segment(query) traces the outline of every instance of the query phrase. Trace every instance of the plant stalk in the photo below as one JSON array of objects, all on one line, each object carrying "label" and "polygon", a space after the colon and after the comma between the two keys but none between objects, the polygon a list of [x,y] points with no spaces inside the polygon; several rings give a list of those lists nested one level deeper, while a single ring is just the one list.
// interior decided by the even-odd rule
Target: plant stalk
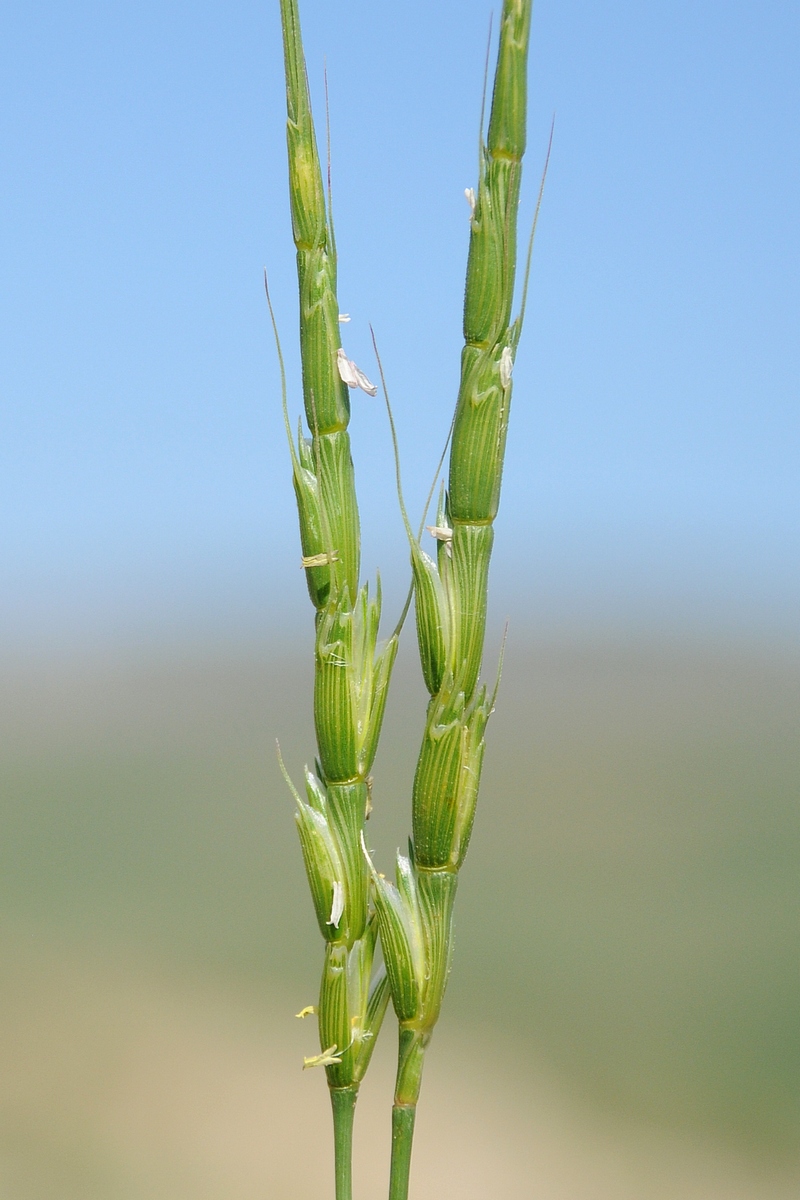
[{"label": "plant stalk", "polygon": [[358,1087],[330,1088],[333,1117],[335,1169],[335,1200],[352,1200],[352,1148],[354,1115],[358,1091]]},{"label": "plant stalk", "polygon": [[395,1104],[392,1113],[392,1143],[389,1200],[407,1200],[409,1184],[411,1156],[416,1110],[416,1106],[400,1106]]},{"label": "plant stalk", "polygon": [[421,1083],[425,1051],[430,1040],[430,1032],[409,1026],[401,1025],[399,1035],[398,1068],[392,1117],[392,1143],[389,1200],[407,1200],[416,1109]]}]

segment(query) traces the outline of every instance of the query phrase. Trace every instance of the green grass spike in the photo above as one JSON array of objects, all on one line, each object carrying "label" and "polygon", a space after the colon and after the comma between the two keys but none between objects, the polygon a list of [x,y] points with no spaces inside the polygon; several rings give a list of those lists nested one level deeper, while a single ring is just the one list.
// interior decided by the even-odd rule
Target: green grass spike
[{"label": "green grass spike", "polygon": [[[300,340],[305,416],[312,435],[314,468],[325,545],[324,550],[329,556],[330,578],[336,595],[347,585],[351,603],[357,595],[360,559],[359,521],[347,426],[350,419],[349,391],[338,369],[341,344],[336,283],[336,258],[312,116],[301,36],[297,0],[280,0],[287,90],[287,137],[290,199],[293,234],[296,247],[300,302]],[[328,594],[317,578],[309,586],[317,608],[327,601]],[[301,514],[301,524],[306,531],[310,521]]]}]

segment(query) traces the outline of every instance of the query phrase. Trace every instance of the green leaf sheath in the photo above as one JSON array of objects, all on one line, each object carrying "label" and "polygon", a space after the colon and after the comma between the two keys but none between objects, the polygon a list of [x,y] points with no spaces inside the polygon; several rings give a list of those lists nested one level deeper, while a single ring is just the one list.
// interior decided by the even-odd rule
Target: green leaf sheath
[{"label": "green leaf sheath", "polygon": [[300,29],[297,0],[280,0],[287,90],[287,140],[289,163],[289,186],[293,233],[296,246],[300,300],[300,341],[305,415],[312,438],[306,449],[299,448],[299,464],[295,462],[294,481],[300,516],[301,538],[304,556],[328,554],[332,560],[328,565],[307,570],[310,599],[318,609],[348,590],[351,603],[358,591],[360,548],[359,521],[348,431],[350,415],[349,391],[338,373],[337,352],[341,345],[336,287],[336,255],[316,141]]}]

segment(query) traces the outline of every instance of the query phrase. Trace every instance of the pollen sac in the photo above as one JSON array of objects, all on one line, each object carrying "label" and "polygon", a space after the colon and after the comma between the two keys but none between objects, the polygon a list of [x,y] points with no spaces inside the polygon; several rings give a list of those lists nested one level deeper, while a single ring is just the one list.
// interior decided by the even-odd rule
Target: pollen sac
[{"label": "pollen sac", "polygon": [[415,853],[418,865],[430,870],[458,870],[466,855],[473,824],[484,752],[484,733],[491,710],[484,688],[480,692],[470,705],[465,706],[463,692],[444,699],[437,697],[430,702],[423,741],[414,779],[412,806]]},{"label": "pollen sac", "polygon": [[333,1087],[348,1087],[359,1083],[367,1069],[389,999],[388,979],[383,971],[371,979],[377,933],[377,921],[373,918],[363,935],[350,947],[328,944],[320,991],[319,1012],[320,1045],[324,1049],[335,1045],[338,1062],[326,1066],[329,1085]]},{"label": "pollen sac", "polygon": [[340,347],[337,353],[337,367],[341,380],[351,389],[359,388],[372,397],[377,395],[378,388],[352,360],[348,358],[344,350]]},{"label": "pollen sac", "polygon": [[374,759],[383,718],[390,679],[399,641],[395,635],[380,648],[377,643],[381,604],[379,588],[375,598],[370,600],[366,584],[361,590],[351,611],[347,605],[348,596],[319,614],[317,626],[314,710],[321,765],[327,779],[334,782],[366,779]]},{"label": "pollen sac", "polygon": [[453,432],[449,481],[449,501],[453,521],[482,523],[494,521],[498,511],[512,388],[507,373],[508,362],[504,345],[498,345],[490,351],[467,345],[462,352],[460,386]]},{"label": "pollen sac", "polygon": [[502,350],[499,362],[499,372],[501,385],[505,390],[510,387],[512,377],[514,360],[512,351],[510,346],[506,345]]}]

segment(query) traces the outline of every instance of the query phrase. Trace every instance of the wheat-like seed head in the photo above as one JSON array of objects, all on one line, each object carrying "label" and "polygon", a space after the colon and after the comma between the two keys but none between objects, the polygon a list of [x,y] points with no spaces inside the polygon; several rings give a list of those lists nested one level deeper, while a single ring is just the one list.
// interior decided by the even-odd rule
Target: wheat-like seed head
[{"label": "wheat-like seed head", "polygon": [[[377,874],[368,856],[363,833],[369,802],[369,782],[397,648],[397,635],[379,645],[380,597],[359,586],[360,530],[348,431],[351,387],[374,395],[377,389],[341,347],[335,238],[315,138],[296,0],[280,0],[286,69],[290,198],[298,267],[304,411],[310,435],[290,444],[304,568],[316,618],[314,712],[319,756],[318,777],[307,772],[305,799],[295,792],[301,848],[326,956],[317,1012],[321,1052],[305,1062],[325,1067],[333,1091],[356,1088],[366,1069],[390,991],[401,1028],[396,1106],[400,1114],[396,1144],[408,1147],[393,1165],[392,1197],[405,1195],[413,1118],[407,1112],[417,1101],[424,1051],[440,1011],[452,956],[452,913],[459,872],[470,842],[484,754],[484,733],[495,701],[479,683],[485,636],[488,574],[501,488],[514,363],[523,318],[511,321],[517,258],[517,216],[526,133],[527,60],[532,0],[504,0],[488,133],[481,149],[477,190],[467,188],[470,222],[460,386],[453,425],[448,487],[431,530],[438,544],[435,558],[424,552],[409,529],[420,660],[430,699],[412,797],[413,842],[408,857],[397,855],[396,885]],[[370,983],[378,929],[388,974]]]}]

